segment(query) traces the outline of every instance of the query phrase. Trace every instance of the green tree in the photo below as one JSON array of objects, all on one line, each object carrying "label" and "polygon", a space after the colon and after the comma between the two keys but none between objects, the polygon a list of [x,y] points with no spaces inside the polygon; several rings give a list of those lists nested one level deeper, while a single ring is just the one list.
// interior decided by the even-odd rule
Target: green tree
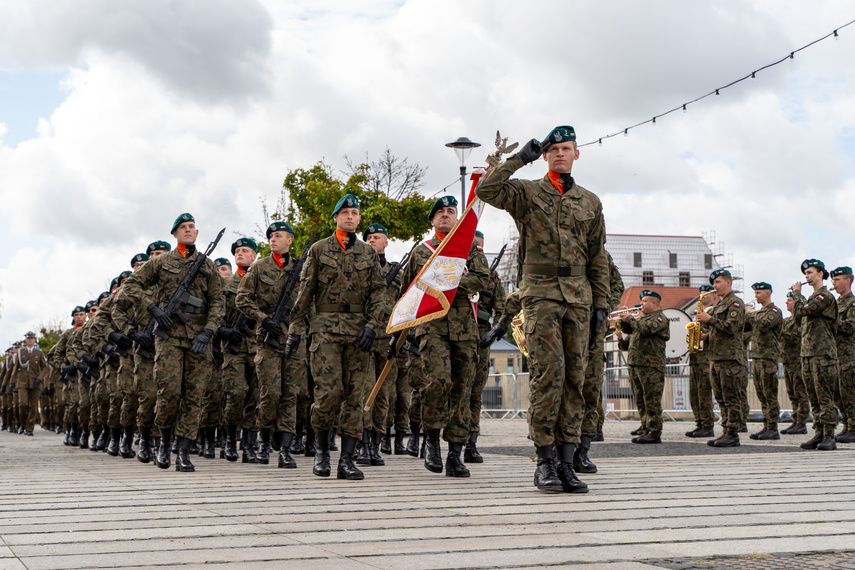
[{"label": "green tree", "polygon": [[55,320],[41,326],[37,343],[40,349],[46,354],[59,340],[63,333],[62,322],[58,320]]}]

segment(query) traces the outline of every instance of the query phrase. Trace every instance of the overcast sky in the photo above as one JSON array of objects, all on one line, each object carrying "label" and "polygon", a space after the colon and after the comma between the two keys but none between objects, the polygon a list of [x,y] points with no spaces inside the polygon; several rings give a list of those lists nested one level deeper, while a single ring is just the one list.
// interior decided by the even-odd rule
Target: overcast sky
[{"label": "overcast sky", "polygon": [[[151,241],[168,238],[173,219],[185,210],[195,214],[203,246],[225,225],[228,229],[217,253],[225,256],[238,231],[252,233],[262,221],[261,198],[274,202],[287,169],[311,166],[321,159],[341,170],[350,158],[377,157],[386,148],[428,168],[424,192],[430,196],[456,180],[459,164],[445,143],[464,135],[485,145],[470,156],[469,166],[482,165],[497,131],[519,142],[543,137],[557,124],[572,124],[583,143],[646,119],[734,80],[855,19],[855,8],[846,1],[641,2],[373,1],[146,1],[80,0],[73,2],[0,0],[0,313],[0,343],[4,345],[47,321],[69,322],[71,308],[96,296]],[[851,232],[855,213],[855,25],[784,63],[675,114],[583,150],[573,172],[577,182],[602,197],[609,233],[697,235],[712,230],[744,269],[746,283],[770,281],[779,305],[805,257],[819,257],[830,267],[855,264]],[[489,252],[499,249],[513,223],[507,215],[489,207],[483,223]],[[519,171],[519,177],[541,178],[546,167],[540,162]],[[405,244],[394,244],[392,258],[405,250]]]}]

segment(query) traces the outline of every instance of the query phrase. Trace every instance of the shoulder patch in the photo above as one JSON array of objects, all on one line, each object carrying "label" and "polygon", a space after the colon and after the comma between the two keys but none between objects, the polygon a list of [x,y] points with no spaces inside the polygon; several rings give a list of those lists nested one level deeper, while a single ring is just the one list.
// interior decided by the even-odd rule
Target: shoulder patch
[{"label": "shoulder patch", "polygon": [[778,312],[777,309],[773,308],[772,311],[773,312],[777,313]]},{"label": "shoulder patch", "polygon": [[738,308],[739,306],[740,308],[740,303],[736,302],[735,303],[734,301],[733,306]]},{"label": "shoulder patch", "polygon": [[824,300],[824,297],[821,295],[817,295],[817,298],[820,300]]},{"label": "shoulder patch", "polygon": [[657,317],[657,321],[662,322],[663,322],[661,317]]},{"label": "shoulder patch", "polygon": [[477,245],[475,246],[478,251],[483,251],[483,247],[479,246],[481,245]]},{"label": "shoulder patch", "polygon": [[731,311],[730,313],[730,317],[732,317],[732,318],[737,316],[737,312],[735,311]]}]

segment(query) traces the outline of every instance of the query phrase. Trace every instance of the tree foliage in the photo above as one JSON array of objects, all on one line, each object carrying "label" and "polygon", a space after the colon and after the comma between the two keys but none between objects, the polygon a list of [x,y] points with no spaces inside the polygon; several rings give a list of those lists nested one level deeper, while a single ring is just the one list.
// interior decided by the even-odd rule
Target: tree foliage
[{"label": "tree foliage", "polygon": [[41,326],[37,343],[40,349],[46,354],[59,340],[64,331],[63,330],[61,321],[52,321],[47,324]]}]

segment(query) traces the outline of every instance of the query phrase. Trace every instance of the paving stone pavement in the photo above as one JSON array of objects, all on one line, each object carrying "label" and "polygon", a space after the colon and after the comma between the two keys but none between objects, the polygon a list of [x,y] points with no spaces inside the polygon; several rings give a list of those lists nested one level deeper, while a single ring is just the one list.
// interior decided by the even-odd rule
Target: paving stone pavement
[{"label": "paving stone pavement", "polygon": [[832,452],[806,452],[797,448],[805,436],[784,436],[780,442],[760,443],[746,439],[732,454],[683,437],[687,424],[666,423],[662,445],[639,446],[628,443],[633,423],[608,422],[604,444],[595,444],[591,454],[601,472],[582,476],[592,490],[584,495],[542,494],[532,486],[533,454],[524,420],[484,420],[479,442],[485,452],[485,464],[470,466],[472,477],[458,480],[427,472],[420,461],[406,456],[386,456],[386,467],[365,467],[366,480],[351,482],[313,477],[310,458],[298,457],[296,470],[194,458],[197,473],[181,473],[61,445],[61,437],[38,429],[34,438],[0,432],[0,569],[173,567],[262,568],[504,568],[549,566],[612,570],[712,568],[757,569],[800,568],[853,568],[855,545],[855,445]]}]

